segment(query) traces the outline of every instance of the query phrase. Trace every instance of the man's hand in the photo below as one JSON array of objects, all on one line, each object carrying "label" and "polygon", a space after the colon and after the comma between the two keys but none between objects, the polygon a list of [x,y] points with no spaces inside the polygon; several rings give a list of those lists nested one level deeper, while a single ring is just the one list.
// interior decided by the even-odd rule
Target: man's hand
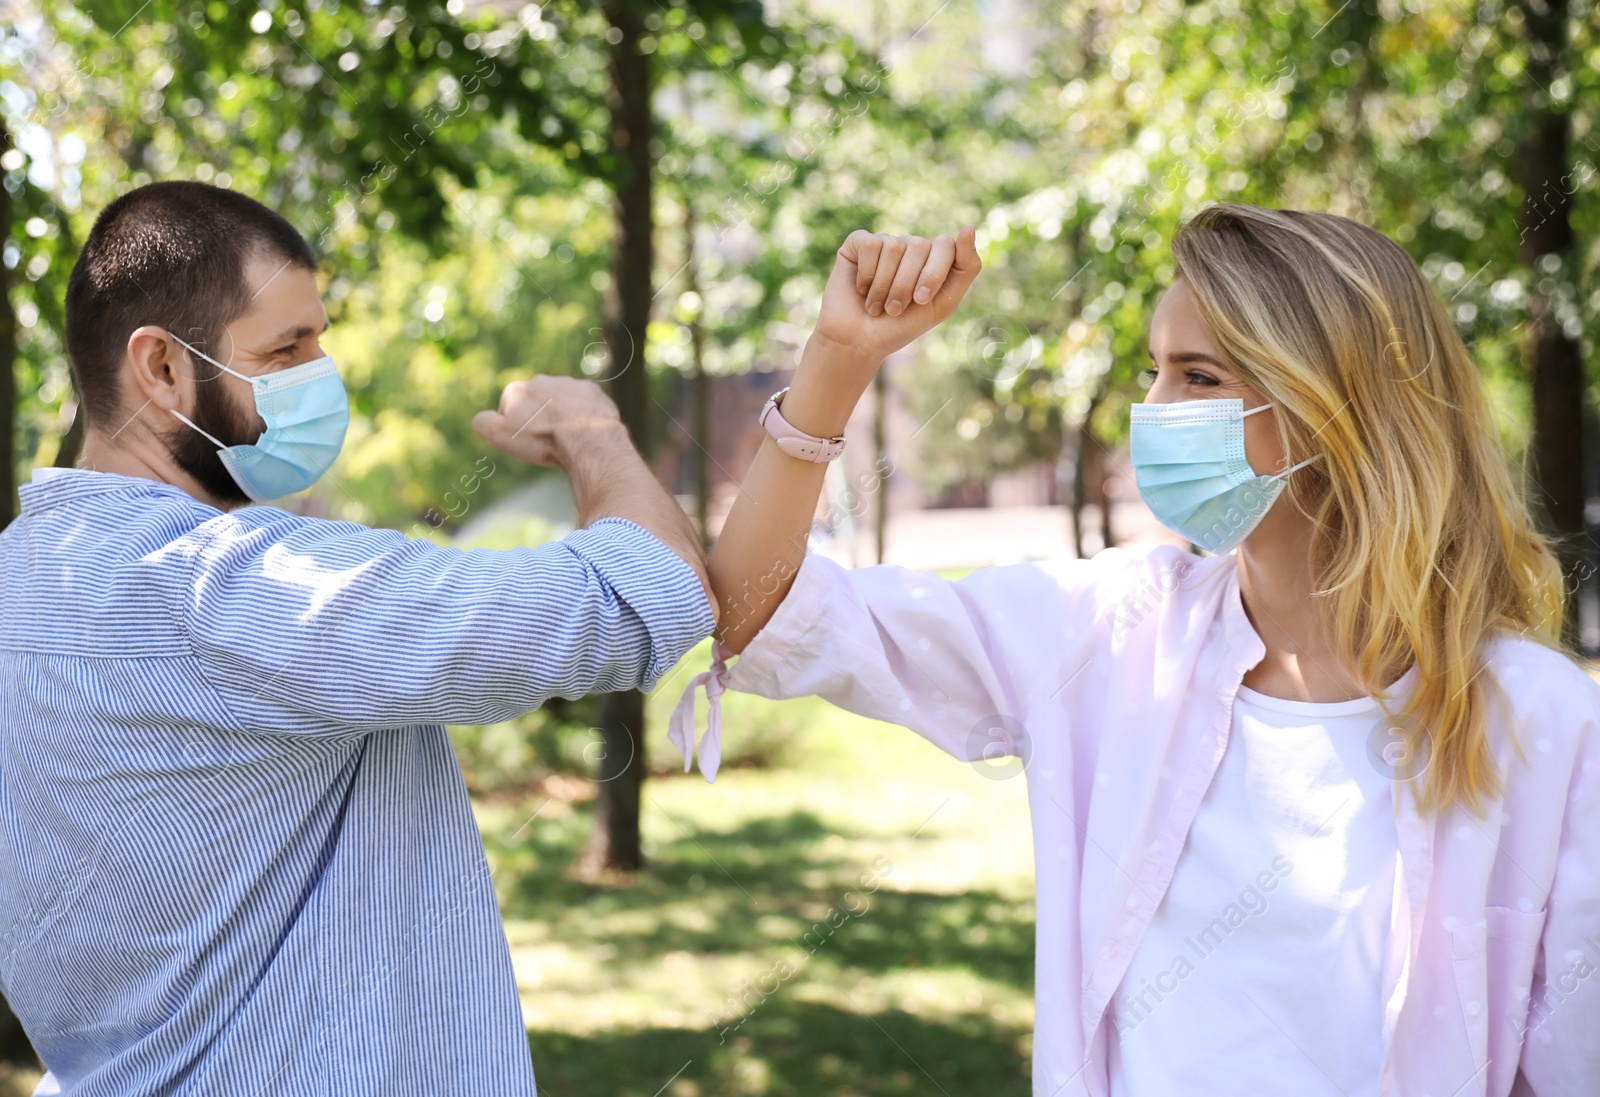
[{"label": "man's hand", "polygon": [[681,506],[667,493],[635,448],[612,400],[595,382],[569,377],[541,375],[505,386],[497,411],[481,411],[473,418],[473,430],[501,452],[535,464],[560,466],[567,475],[578,512],[578,525],[584,528],[605,517],[620,517],[640,525],[690,565],[702,583],[716,620],[721,612],[711,592],[700,541]]},{"label": "man's hand", "polygon": [[626,439],[615,404],[596,382],[569,377],[540,375],[529,380],[509,383],[502,391],[498,411],[481,411],[472,421],[475,432],[500,451],[516,458],[540,465],[559,465],[570,469],[570,456],[587,441],[601,436]]},{"label": "man's hand", "polygon": [[950,316],[982,269],[974,244],[975,228],[966,225],[955,237],[941,235],[931,239],[854,231],[842,245],[824,292],[821,314],[813,336],[858,359],[868,370],[874,370],[884,357],[905,346]]}]

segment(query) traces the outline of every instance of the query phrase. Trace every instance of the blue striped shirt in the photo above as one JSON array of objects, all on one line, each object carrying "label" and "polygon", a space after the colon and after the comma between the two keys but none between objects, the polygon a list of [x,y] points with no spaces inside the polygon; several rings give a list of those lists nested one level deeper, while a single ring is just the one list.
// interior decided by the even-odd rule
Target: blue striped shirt
[{"label": "blue striped shirt", "polygon": [[692,568],[636,523],[610,517],[538,549],[462,550],[346,522],[313,519],[258,505],[225,514],[162,482],[77,469],[40,470],[21,490],[22,511],[0,540],[0,987],[65,1094],[531,1094],[535,1084],[515,980],[486,857],[444,724],[507,721],[554,697],[651,686],[712,628],[711,610]]}]

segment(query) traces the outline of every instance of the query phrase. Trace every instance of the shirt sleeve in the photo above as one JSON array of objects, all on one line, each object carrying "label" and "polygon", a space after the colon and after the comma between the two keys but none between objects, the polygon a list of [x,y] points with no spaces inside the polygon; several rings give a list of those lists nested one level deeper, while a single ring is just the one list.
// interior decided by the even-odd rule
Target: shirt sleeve
[{"label": "shirt sleeve", "polygon": [[1027,750],[1025,718],[1038,701],[1064,690],[1088,662],[1099,583],[1126,562],[1126,554],[1111,548],[1089,559],[981,568],[958,580],[889,564],[850,570],[818,554],[807,554],[783,603],[727,673],[726,688],[776,699],[815,695],[851,712],[908,727],[958,759],[974,760],[1020,754]]},{"label": "shirt sleeve", "polygon": [[1600,688],[1586,688],[1585,721],[1571,766],[1572,775],[1564,808],[1532,996],[1540,1008],[1540,1020],[1526,1034],[1513,1094],[1537,1097],[1585,1097],[1594,1093],[1600,1072],[1600,942]]},{"label": "shirt sleeve", "polygon": [[246,727],[297,733],[364,731],[423,723],[489,723],[512,719],[555,697],[574,698],[593,692],[651,688],[713,625],[711,607],[694,569],[650,533],[627,519],[607,518],[543,546],[505,550],[460,549],[354,524],[303,518],[274,508],[254,507],[204,523],[189,548],[176,616],[207,676]]}]

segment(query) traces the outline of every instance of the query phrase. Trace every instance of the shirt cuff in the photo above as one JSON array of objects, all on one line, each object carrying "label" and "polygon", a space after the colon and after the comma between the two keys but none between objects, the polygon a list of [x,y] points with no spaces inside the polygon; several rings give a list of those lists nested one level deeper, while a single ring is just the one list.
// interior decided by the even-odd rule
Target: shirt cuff
[{"label": "shirt cuff", "polygon": [[647,691],[698,643],[710,635],[715,622],[705,589],[692,567],[646,528],[623,517],[607,516],[562,538],[562,544],[592,568],[626,605],[638,613],[651,638],[652,656],[642,688]]},{"label": "shirt cuff", "polygon": [[729,671],[726,683],[727,689],[773,698],[784,698],[780,673],[792,652],[804,643],[822,620],[823,610],[847,578],[847,572],[840,564],[822,555],[808,552],[802,560],[789,591],[767,623],[746,646]]}]

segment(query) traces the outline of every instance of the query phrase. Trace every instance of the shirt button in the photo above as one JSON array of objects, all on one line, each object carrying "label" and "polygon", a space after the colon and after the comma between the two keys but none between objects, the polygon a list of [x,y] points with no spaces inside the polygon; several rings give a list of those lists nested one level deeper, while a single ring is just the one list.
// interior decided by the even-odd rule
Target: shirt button
[{"label": "shirt button", "polygon": [[1471,1016],[1477,1016],[1481,1008],[1480,1004],[1476,1001],[1471,1001],[1466,1004],[1466,1012]]}]

